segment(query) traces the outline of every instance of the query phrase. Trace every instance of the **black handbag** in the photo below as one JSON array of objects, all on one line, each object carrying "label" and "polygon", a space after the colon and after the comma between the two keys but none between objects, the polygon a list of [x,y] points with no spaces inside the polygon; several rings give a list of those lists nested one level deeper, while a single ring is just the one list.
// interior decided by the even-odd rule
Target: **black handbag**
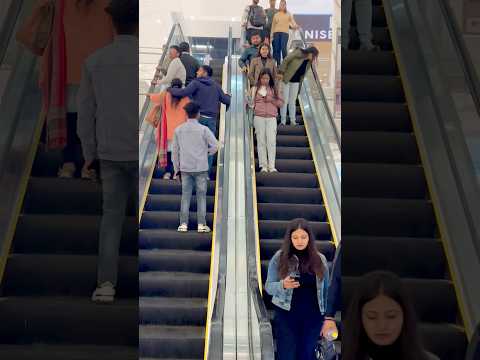
[{"label": "black handbag", "polygon": [[320,342],[317,344],[316,353],[316,359],[319,360],[335,360],[339,359],[335,345],[335,343],[322,338]]}]

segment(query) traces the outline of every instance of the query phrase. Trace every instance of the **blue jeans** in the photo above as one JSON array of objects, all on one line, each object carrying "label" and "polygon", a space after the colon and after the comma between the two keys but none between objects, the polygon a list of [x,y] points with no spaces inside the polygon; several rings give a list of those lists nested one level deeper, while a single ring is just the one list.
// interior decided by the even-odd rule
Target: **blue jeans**
[{"label": "blue jeans", "polygon": [[277,63],[277,67],[281,65],[281,61],[287,57],[287,47],[289,38],[289,34],[288,33],[276,32],[273,36],[272,47],[273,45],[273,56]]},{"label": "blue jeans", "polygon": [[180,220],[180,224],[189,223],[189,215],[190,205],[194,184],[196,188],[197,208],[197,224],[201,224],[206,225],[206,199],[208,183],[208,176],[207,172],[197,172],[195,173],[181,172],[182,190]]},{"label": "blue jeans", "polygon": [[[203,125],[208,127],[214,135],[216,138],[217,136],[217,119],[215,118],[209,118],[202,116],[200,116],[199,123]],[[208,158],[208,162],[209,170],[208,168],[209,175],[211,175],[214,157],[214,155],[209,155]]]},{"label": "blue jeans", "polygon": [[122,234],[128,199],[131,192],[134,197],[135,205],[138,206],[138,161],[114,161],[100,160],[103,201],[103,215],[101,221],[99,239],[98,278],[98,286],[108,281],[115,286],[117,282],[119,249]]}]

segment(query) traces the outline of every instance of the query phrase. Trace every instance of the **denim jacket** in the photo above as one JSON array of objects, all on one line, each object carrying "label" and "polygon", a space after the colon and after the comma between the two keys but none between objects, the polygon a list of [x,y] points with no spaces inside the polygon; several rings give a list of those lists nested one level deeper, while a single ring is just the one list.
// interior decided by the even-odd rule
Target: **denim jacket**
[{"label": "denim jacket", "polygon": [[[290,311],[293,294],[293,289],[284,289],[281,283],[278,272],[279,262],[281,251],[277,251],[270,261],[268,269],[268,273],[266,283],[266,292],[272,296],[272,303],[285,310]],[[326,311],[327,305],[329,278],[328,264],[325,256],[319,253],[324,266],[324,275],[322,279],[317,278],[316,285],[317,283],[317,292],[318,302],[321,314],[324,315]]]}]

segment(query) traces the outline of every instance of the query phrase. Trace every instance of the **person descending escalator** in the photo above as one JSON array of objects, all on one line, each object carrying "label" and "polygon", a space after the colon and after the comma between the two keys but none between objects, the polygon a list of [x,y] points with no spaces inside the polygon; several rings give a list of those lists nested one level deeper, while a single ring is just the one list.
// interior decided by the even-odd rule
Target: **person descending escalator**
[{"label": "person descending escalator", "polygon": [[344,333],[342,339],[342,359],[347,360],[439,360],[439,358],[424,349],[419,333],[414,305],[401,279],[396,275],[390,272],[376,271],[364,275],[358,287],[354,293],[347,311],[346,318],[342,325]]},{"label": "person descending escalator", "polygon": [[253,0],[252,4],[246,7],[242,19],[242,27],[245,31],[245,39],[249,42],[253,33],[259,33],[263,40],[265,35],[264,32],[266,25],[267,21],[267,17],[265,11],[262,6],[259,5],[260,0]]},{"label": "person descending escalator", "polygon": [[[187,97],[177,97],[173,96],[166,90],[156,94],[147,94],[154,106],[146,118],[149,123],[156,128],[156,136],[158,155],[158,164],[166,170],[162,179],[175,179],[172,158],[172,148],[173,136],[176,128],[186,121],[186,115],[184,107],[191,100]],[[171,88],[181,89],[183,85],[181,79],[172,79]]]},{"label": "person descending escalator", "polygon": [[[221,87],[216,81],[212,79],[213,73],[213,69],[208,65],[201,65],[197,73],[197,78],[192,81],[188,87],[182,89],[174,88],[167,89],[173,96],[180,97],[189,96],[200,105],[200,116],[199,123],[209,128],[213,134],[217,134],[217,119],[219,114],[221,102],[227,106],[227,109],[230,104],[231,96],[225,93]],[[208,158],[208,166],[209,176],[212,176],[212,169],[214,157],[211,154]]]},{"label": "person descending escalator", "polygon": [[280,95],[273,76],[269,69],[265,68],[259,74],[257,83],[252,87],[249,99],[249,105],[253,108],[254,114],[254,125],[257,141],[257,148],[260,168],[262,172],[278,172],[275,167],[276,149],[277,121],[278,110],[283,104],[283,100]]},{"label": "person descending escalator", "polygon": [[[109,0],[79,0],[63,1],[38,0],[32,14],[17,33],[17,40],[40,57],[39,83],[42,94],[42,117],[46,119],[43,136],[48,150],[62,150],[63,160],[57,175],[62,178],[72,178],[78,175],[85,179],[96,179],[96,174],[95,170],[83,168],[84,160],[82,154],[80,140],[77,135],[77,111],[76,98],[81,78],[81,70],[85,59],[95,51],[107,45],[113,41],[114,29],[109,18],[104,9],[109,4]],[[50,10],[53,15],[53,24],[45,48],[38,48],[39,38],[35,36],[35,27]]]},{"label": "person descending escalator", "polygon": [[258,52],[257,57],[253,58],[251,62],[250,66],[248,70],[248,77],[250,81],[250,85],[253,86],[258,83],[259,76],[262,70],[266,68],[270,70],[274,80],[276,81],[277,77],[277,67],[275,62],[271,55],[270,46],[266,44],[262,44],[259,48]]},{"label": "person descending escalator", "polygon": [[243,72],[247,73],[250,65],[253,58],[257,57],[259,50],[260,45],[262,44],[262,40],[260,34],[257,32],[253,32],[250,37],[252,45],[244,50],[241,56],[238,61],[239,66]]},{"label": "person descending escalator", "polygon": [[196,78],[196,74],[200,66],[198,60],[193,57],[190,53],[190,46],[187,42],[183,42],[179,44],[179,48],[181,52],[180,59],[185,68],[186,72],[186,77],[185,86],[187,86]]},{"label": "person descending escalator", "polygon": [[324,255],[317,250],[313,231],[308,221],[304,219],[299,218],[291,221],[288,226],[281,249],[270,260],[265,288],[268,294],[273,297],[272,302],[275,306],[274,325],[277,348],[278,360],[314,360],[317,343],[323,323],[327,305],[327,294],[329,279],[329,273],[327,261]]},{"label": "person descending escalator", "polygon": [[269,0],[270,8],[269,8],[265,10],[267,19],[267,22],[265,28],[265,42],[269,45],[271,44],[272,40],[271,36],[271,32],[273,20],[274,17],[279,10],[276,7],[276,0]]},{"label": "person descending escalator", "polygon": [[360,50],[369,51],[379,51],[380,49],[378,45],[373,44],[372,39],[372,30],[373,8],[372,0],[342,0],[341,5],[342,40],[342,48],[348,51],[350,43],[350,25],[353,3],[355,3],[355,10],[357,27],[360,43]]},{"label": "person descending escalator", "polygon": [[300,88],[308,68],[318,58],[319,52],[316,47],[312,46],[305,49],[298,48],[288,55],[279,68],[279,78],[284,82],[283,91],[283,97],[285,102],[281,110],[281,124],[286,126],[287,120],[287,106],[290,117],[290,124],[293,126],[297,125],[296,118],[296,102]]},{"label": "person descending escalator", "polygon": [[188,232],[189,215],[190,205],[193,190],[194,186],[196,190],[197,206],[197,231],[200,233],[207,233],[211,231],[206,222],[206,199],[208,184],[208,157],[216,153],[218,149],[218,142],[213,133],[205,126],[201,125],[198,121],[200,117],[200,105],[193,101],[183,107],[187,114],[188,120],[176,129],[174,135],[172,156],[175,172],[175,176],[181,179],[182,187],[182,191],[179,232]]},{"label": "person descending escalator", "polygon": [[286,0],[280,0],[280,8],[273,18],[272,23],[270,38],[272,39],[272,44],[274,57],[279,67],[281,63],[288,55],[287,48],[289,37],[289,32],[290,28],[295,29],[299,28],[293,16],[287,9],[287,4]]}]

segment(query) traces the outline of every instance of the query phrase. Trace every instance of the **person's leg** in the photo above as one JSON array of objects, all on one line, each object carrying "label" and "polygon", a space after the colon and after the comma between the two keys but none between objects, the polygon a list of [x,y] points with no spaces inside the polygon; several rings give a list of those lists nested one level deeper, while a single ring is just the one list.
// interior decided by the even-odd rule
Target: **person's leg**
[{"label": "person's leg", "polygon": [[[200,116],[199,123],[203,125],[208,127],[211,130],[215,137],[217,137],[217,119],[213,118],[208,118]],[[212,169],[215,155],[209,155],[208,158],[208,167],[209,165],[208,173],[210,177],[212,174]]]},{"label": "person's leg", "polygon": [[316,346],[319,339],[321,329],[323,325],[323,319],[319,316],[312,316],[305,319],[304,324],[301,328],[301,332],[297,338],[297,360],[316,360],[315,353]]},{"label": "person's leg", "polygon": [[67,136],[66,145],[62,151],[63,157],[63,163],[60,169],[58,174],[60,177],[69,178],[73,177],[78,164],[76,164],[76,158],[75,156],[77,143],[76,140],[78,136],[76,123],[77,123],[77,113],[67,113],[66,122],[67,132]]},{"label": "person's leg", "polygon": [[341,3],[341,19],[342,29],[341,33],[342,49],[347,50],[349,46],[350,40],[350,27],[352,7],[352,1],[354,0],[342,0]]},{"label": "person's leg", "polygon": [[129,178],[123,168],[124,163],[120,162],[106,161],[100,160],[101,171],[103,202],[103,213],[100,226],[99,245],[98,274],[98,285],[110,282],[115,288],[117,281],[119,248],[123,227],[128,196],[130,192],[129,183]]},{"label": "person's leg", "polygon": [[372,0],[355,0],[355,7],[357,23],[357,28],[359,36],[360,41],[363,48],[368,49],[373,48],[372,39],[372,23],[373,13]]},{"label": "person's leg", "polygon": [[275,117],[270,119],[266,119],[265,124],[266,122],[266,137],[268,157],[268,167],[269,171],[273,171],[277,169],[275,168],[276,148],[277,123],[276,118]]},{"label": "person's leg", "polygon": [[274,33],[273,38],[272,44],[273,50],[273,56],[277,63],[277,66],[280,66],[281,60],[281,33]]},{"label": "person's leg", "polygon": [[283,87],[283,94],[284,104],[281,109],[281,123],[282,125],[286,125],[287,119],[287,115],[288,101],[290,94],[290,83],[285,84],[284,82]]},{"label": "person's leg", "polygon": [[298,96],[299,88],[299,83],[291,83],[289,84],[290,88],[290,91],[288,99],[289,112],[290,116],[290,121],[291,125],[296,125],[296,101]]},{"label": "person's leg", "polygon": [[188,226],[189,221],[189,217],[190,205],[194,183],[194,179],[192,175],[188,173],[182,172],[181,174],[182,192],[181,203],[180,220],[180,224],[187,224]]},{"label": "person's leg", "polygon": [[282,61],[287,57],[288,53],[287,47],[289,38],[289,34],[287,33],[281,33],[281,45]]},{"label": "person's leg", "polygon": [[172,153],[173,152],[169,151],[167,153],[167,165],[165,169],[166,173],[170,173],[173,177],[174,169],[172,159]]},{"label": "person's leg", "polygon": [[277,349],[277,360],[299,360],[296,357],[296,339],[295,332],[292,326],[291,321],[291,317],[286,311],[276,310],[275,312],[274,325],[276,341]]},{"label": "person's leg", "polygon": [[206,200],[208,184],[208,176],[207,172],[203,172],[195,175],[196,194],[197,204],[197,225],[206,225]]},{"label": "person's leg", "polygon": [[255,116],[254,119],[254,125],[257,142],[257,150],[259,162],[259,167],[262,169],[268,169],[267,157],[266,142],[267,144],[266,137],[266,119]]}]

